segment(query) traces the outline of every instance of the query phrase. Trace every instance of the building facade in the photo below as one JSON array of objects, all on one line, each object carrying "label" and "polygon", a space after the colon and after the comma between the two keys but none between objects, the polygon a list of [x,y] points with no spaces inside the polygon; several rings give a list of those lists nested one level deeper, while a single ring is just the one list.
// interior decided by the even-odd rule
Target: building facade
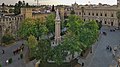
[{"label": "building facade", "polygon": [[50,14],[51,14],[51,11],[48,9],[43,9],[40,7],[29,7],[27,8],[21,8],[21,13],[24,17],[25,18],[30,18],[35,19],[39,18],[42,22],[44,22],[46,17]]},{"label": "building facade", "polygon": [[70,11],[73,10],[74,10],[75,14],[79,16],[85,21],[95,20],[96,21],[103,25],[111,26],[115,26],[116,27],[120,26],[120,22],[119,24],[117,16],[117,11],[119,11],[120,9],[120,0],[117,0],[117,5],[111,5],[103,4],[99,3],[98,5],[86,4],[88,5],[79,5],[76,3],[72,4],[72,7],[69,7],[65,8],[66,13],[65,11],[65,13],[68,15],[70,15]]},{"label": "building facade", "polygon": [[3,35],[4,37],[4,34],[8,33],[14,35],[12,36],[16,36],[18,30],[20,26],[21,21],[22,23],[23,17],[22,15],[13,16],[15,15],[7,15],[1,14],[0,17],[0,39],[1,39]]},{"label": "building facade", "polygon": [[[61,18],[62,20],[66,19],[64,17],[65,15],[69,16],[72,9],[73,11],[74,9],[75,14],[81,17],[84,21],[93,20],[97,21],[98,22],[103,25],[112,26],[119,27],[120,25],[120,23],[118,21],[117,14],[116,14],[118,10],[119,12],[120,8],[120,0],[117,0],[117,5],[113,5],[103,4],[99,3],[98,5],[93,4],[79,5],[76,3],[72,4],[72,6],[63,5],[61,6],[55,6],[55,10],[56,8],[59,9]],[[49,9],[37,8],[22,8],[21,10],[21,14],[24,15],[25,18],[32,18],[36,19],[34,18],[40,18],[43,22],[45,19],[45,17],[49,15],[50,13],[51,15],[50,8]]]}]

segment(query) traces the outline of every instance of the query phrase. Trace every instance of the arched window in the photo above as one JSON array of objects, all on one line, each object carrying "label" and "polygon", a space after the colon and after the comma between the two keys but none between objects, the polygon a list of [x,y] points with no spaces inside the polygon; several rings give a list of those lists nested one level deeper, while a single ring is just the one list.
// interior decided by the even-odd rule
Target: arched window
[{"label": "arched window", "polygon": [[112,13],[111,16],[112,17],[114,17]]},{"label": "arched window", "polygon": [[81,12],[79,12],[79,15],[81,15]]},{"label": "arched window", "polygon": [[85,19],[84,20],[85,22]]},{"label": "arched window", "polygon": [[98,13],[96,13],[96,16],[98,16]]},{"label": "arched window", "polygon": [[99,15],[102,16],[102,13]]},{"label": "arched window", "polygon": [[85,12],[84,15],[86,15]]},{"label": "arched window", "polygon": [[91,14],[94,16],[94,13]]},{"label": "arched window", "polygon": [[107,17],[107,14],[105,12],[105,17]]},{"label": "arched window", "polygon": [[90,16],[90,13],[89,14]]},{"label": "arched window", "polygon": [[106,20],[105,23],[106,24],[107,24]]}]

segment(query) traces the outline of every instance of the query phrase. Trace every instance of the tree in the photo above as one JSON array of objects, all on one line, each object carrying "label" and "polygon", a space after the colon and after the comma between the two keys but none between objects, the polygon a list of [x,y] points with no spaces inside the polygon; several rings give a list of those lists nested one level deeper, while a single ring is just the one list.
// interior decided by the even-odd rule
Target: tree
[{"label": "tree", "polygon": [[36,47],[34,46],[38,45],[37,39],[32,35],[31,34],[28,38],[28,45],[30,49]]},{"label": "tree", "polygon": [[73,10],[71,10],[70,14],[75,14],[75,11]]},{"label": "tree", "polygon": [[46,25],[41,22],[40,23],[40,19],[37,19],[33,20],[35,19],[31,19],[27,18],[29,19],[25,19],[22,23],[20,28],[18,32],[19,36],[27,38],[28,37],[31,35],[35,36],[37,39],[38,41],[41,37],[42,39],[46,34],[47,36],[48,30],[47,28]]},{"label": "tree", "polygon": [[29,5],[27,2],[25,5],[25,1],[21,2],[23,1],[17,1],[19,2],[15,4],[14,11],[15,15],[17,15],[21,13],[21,7],[26,7],[24,6],[28,7]]},{"label": "tree", "polygon": [[38,44],[38,42],[36,38],[32,35],[31,34],[28,38],[27,44],[29,48],[30,55],[29,56],[31,57],[29,58],[34,57],[34,49]]},{"label": "tree", "polygon": [[50,40],[46,39],[42,39],[40,40],[39,41],[39,45],[36,46],[35,50],[34,55],[36,59],[41,61],[42,67],[46,66],[45,65],[46,62],[47,64],[47,62],[51,57],[52,48],[51,50],[51,44]]},{"label": "tree", "polygon": [[26,3],[26,7],[29,7],[29,3]]},{"label": "tree", "polygon": [[25,3],[25,1],[23,1],[22,4],[22,6],[26,6]]},{"label": "tree", "polygon": [[2,3],[2,12],[5,12],[5,3]]},{"label": "tree", "polygon": [[19,8],[18,3],[16,3],[14,9],[14,14],[16,15],[20,14],[20,6]]},{"label": "tree", "polygon": [[2,40],[1,38],[2,43],[8,44],[12,42],[14,39],[14,37],[10,34],[5,34],[2,38]]},{"label": "tree", "polygon": [[52,5],[52,10],[50,11],[55,12],[54,5]]},{"label": "tree", "polygon": [[54,33],[55,29],[55,15],[53,14],[51,14],[47,16],[46,19],[45,23],[48,29],[49,33]]},{"label": "tree", "polygon": [[14,9],[9,9],[9,13],[14,13]]},{"label": "tree", "polygon": [[118,26],[120,26],[120,10],[118,12],[117,10],[116,16],[117,14],[118,22]]},{"label": "tree", "polygon": [[64,47],[64,48],[68,48],[65,50],[70,51],[70,52],[73,56],[75,52],[79,52],[78,53],[82,51],[84,51],[90,47],[91,47],[92,44],[97,40],[98,36],[98,26],[96,22],[94,21],[83,22],[79,17],[75,15],[72,15],[67,18],[69,19],[67,25],[68,29],[66,34],[62,43]]}]

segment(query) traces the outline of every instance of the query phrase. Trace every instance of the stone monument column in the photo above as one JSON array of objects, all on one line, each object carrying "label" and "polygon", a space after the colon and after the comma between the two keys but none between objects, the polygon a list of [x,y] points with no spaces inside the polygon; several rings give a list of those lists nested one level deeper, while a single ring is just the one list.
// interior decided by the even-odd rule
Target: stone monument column
[{"label": "stone monument column", "polygon": [[60,25],[61,27],[60,22],[61,20],[60,19],[59,12],[57,8],[56,12],[55,25],[55,44],[58,45],[60,43],[61,39],[61,34],[60,36],[61,31],[60,28],[61,30]]}]

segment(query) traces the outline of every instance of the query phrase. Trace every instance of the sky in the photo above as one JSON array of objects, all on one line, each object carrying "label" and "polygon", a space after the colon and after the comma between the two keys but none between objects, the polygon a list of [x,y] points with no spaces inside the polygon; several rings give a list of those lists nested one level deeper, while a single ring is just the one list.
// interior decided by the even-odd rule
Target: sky
[{"label": "sky", "polygon": [[[89,4],[89,1],[90,1],[91,4],[99,4],[97,3],[108,4],[113,5],[117,4],[117,0],[43,0],[39,0],[39,4],[44,5],[59,5],[57,4],[62,5],[66,5],[64,4],[69,5],[74,4],[76,1],[76,3],[86,5],[84,4]],[[15,4],[17,2],[20,0],[5,0],[0,0],[0,4],[4,3],[7,4]],[[36,1],[34,0],[24,0],[25,2],[27,2],[32,5],[35,5],[36,3]],[[23,0],[21,0],[19,1],[22,1],[24,1]]]}]

